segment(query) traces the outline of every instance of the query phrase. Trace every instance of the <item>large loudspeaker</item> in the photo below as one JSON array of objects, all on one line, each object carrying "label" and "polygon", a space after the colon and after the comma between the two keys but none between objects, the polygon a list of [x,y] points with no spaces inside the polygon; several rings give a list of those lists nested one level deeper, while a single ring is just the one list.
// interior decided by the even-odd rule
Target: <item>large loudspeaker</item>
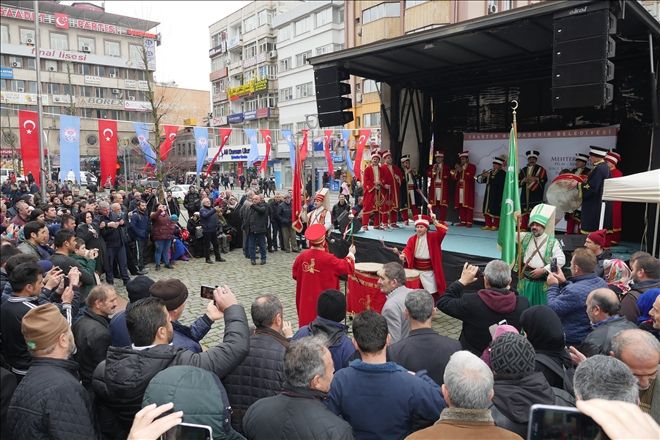
[{"label": "large loudspeaker", "polygon": [[614,79],[614,64],[607,59],[615,56],[616,44],[610,35],[616,33],[616,19],[608,8],[608,1],[575,8],[555,15],[553,25],[554,32],[552,76],[552,91],[553,109],[589,107],[606,105],[613,100],[613,87],[610,82]]},{"label": "large loudspeaker", "polygon": [[353,113],[349,111],[343,111],[352,107],[352,100],[341,95],[349,95],[351,91],[350,85],[343,82],[349,79],[349,74],[344,70],[335,66],[328,66],[315,69],[314,73],[319,127],[330,127],[343,125],[353,120]]}]

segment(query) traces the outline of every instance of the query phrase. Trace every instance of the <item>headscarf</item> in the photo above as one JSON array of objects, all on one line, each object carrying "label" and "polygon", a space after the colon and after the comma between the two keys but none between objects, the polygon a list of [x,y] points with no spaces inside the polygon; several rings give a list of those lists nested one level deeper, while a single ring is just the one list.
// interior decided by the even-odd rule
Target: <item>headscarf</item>
[{"label": "headscarf", "polygon": [[521,314],[520,322],[521,328],[534,348],[536,353],[546,354],[552,357],[559,357],[564,365],[568,367],[573,366],[570,357],[565,347],[565,339],[564,330],[560,319],[556,313],[547,305],[538,305],[529,308]]},{"label": "headscarf", "polygon": [[637,301],[637,306],[640,311],[640,315],[637,320],[637,324],[641,324],[645,321],[650,320],[649,312],[653,306],[656,299],[660,293],[660,288],[654,288],[648,290],[641,295],[640,296]]},{"label": "headscarf", "polygon": [[624,261],[619,259],[610,259],[603,262],[603,277],[608,284],[616,287],[621,291],[621,295],[627,293],[630,289],[631,271]]}]

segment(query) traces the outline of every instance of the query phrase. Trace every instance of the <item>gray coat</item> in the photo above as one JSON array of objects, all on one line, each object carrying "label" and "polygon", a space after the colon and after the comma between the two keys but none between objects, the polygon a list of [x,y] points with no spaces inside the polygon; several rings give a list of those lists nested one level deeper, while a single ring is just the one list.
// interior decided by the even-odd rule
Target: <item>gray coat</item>
[{"label": "gray coat", "polygon": [[406,295],[413,290],[404,286],[400,286],[387,295],[387,299],[383,307],[381,314],[386,319],[388,327],[388,331],[391,336],[392,341],[390,342],[394,343],[408,336],[410,329],[409,322],[404,315]]}]

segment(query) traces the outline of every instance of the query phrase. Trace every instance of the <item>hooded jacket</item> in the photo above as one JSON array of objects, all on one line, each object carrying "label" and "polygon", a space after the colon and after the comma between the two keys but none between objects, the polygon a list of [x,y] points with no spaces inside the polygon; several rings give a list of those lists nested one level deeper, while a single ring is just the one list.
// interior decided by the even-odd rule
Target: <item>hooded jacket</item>
[{"label": "hooded jacket", "polygon": [[437,301],[437,306],[442,312],[463,322],[459,340],[463,348],[470,351],[479,357],[492,339],[489,330],[490,326],[504,320],[510,325],[520,329],[520,317],[523,311],[529,307],[528,299],[509,290],[492,288],[488,289],[483,289],[476,293],[463,294],[464,287],[459,281],[455,281],[447,288],[445,294]]},{"label": "hooded jacket", "polygon": [[351,340],[348,336],[348,327],[342,323],[334,321],[318,316],[315,320],[306,326],[301,327],[291,340],[296,340],[304,337],[311,336],[323,335],[327,341],[326,344],[332,356],[335,372],[348,366],[349,361],[352,360],[356,350]]},{"label": "hooded jacket", "polygon": [[233,430],[229,421],[231,414],[231,409],[225,389],[217,376],[210,372],[199,368],[188,366],[175,366],[162,371],[154,376],[145,391],[142,406],[153,404],[161,405],[171,402],[175,403],[172,411],[184,411],[183,422],[193,424],[206,425],[211,427],[213,435],[213,440],[240,440],[245,438]]},{"label": "hooded jacket", "polygon": [[491,407],[491,412],[496,425],[516,433],[526,439],[531,404],[537,404],[554,405],[555,401],[554,392],[541,372],[535,372],[518,379],[495,379],[493,403]]},{"label": "hooded jacket", "polygon": [[234,305],[224,310],[225,331],[222,343],[202,353],[194,353],[185,349],[163,344],[138,350],[127,347],[109,347],[106,360],[100,363],[94,372],[93,387],[100,416],[101,430],[112,438],[125,438],[129,430],[136,412],[140,409],[144,392],[150,380],[159,372],[171,366],[184,365],[199,367],[214,373],[221,379],[243,361],[249,350],[249,333],[245,311],[240,305]]}]

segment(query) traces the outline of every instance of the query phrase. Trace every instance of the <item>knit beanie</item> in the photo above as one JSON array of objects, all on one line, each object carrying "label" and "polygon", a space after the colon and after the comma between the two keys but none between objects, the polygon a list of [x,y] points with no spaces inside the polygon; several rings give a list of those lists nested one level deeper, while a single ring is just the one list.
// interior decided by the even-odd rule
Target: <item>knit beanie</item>
[{"label": "knit beanie", "polygon": [[164,280],[159,280],[152,285],[149,290],[149,294],[153,297],[157,297],[164,301],[168,312],[176,309],[186,301],[188,294],[188,289],[179,279],[166,279]]},{"label": "knit beanie", "polygon": [[606,229],[601,229],[603,230],[599,230],[591,232],[587,237],[589,239],[594,243],[600,246],[601,247],[605,247],[606,243]]},{"label": "knit beanie", "polygon": [[522,377],[535,371],[535,352],[533,347],[529,341],[522,335],[515,333],[504,333],[492,342],[490,355],[491,367],[493,372],[497,375],[506,375]]},{"label": "knit beanie", "polygon": [[129,281],[126,285],[126,289],[128,294],[129,302],[133,303],[141,299],[149,297],[150,293],[149,290],[155,282],[150,278],[144,275],[139,275]]},{"label": "knit beanie", "polygon": [[21,323],[21,328],[28,350],[42,350],[53,346],[57,341],[61,335],[69,330],[69,325],[67,321],[56,306],[52,304],[44,304],[28,311],[24,316]]},{"label": "knit beanie", "polygon": [[318,316],[335,322],[343,322],[346,316],[346,300],[344,294],[337,290],[333,289],[326,289],[320,293],[317,303],[317,312]]}]

